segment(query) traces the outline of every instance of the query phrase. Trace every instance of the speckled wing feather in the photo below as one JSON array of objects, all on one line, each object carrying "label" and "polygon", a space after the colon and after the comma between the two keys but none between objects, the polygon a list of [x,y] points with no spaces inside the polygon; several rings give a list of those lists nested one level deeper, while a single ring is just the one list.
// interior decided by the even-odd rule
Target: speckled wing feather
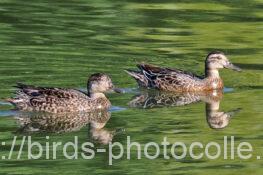
[{"label": "speckled wing feather", "polygon": [[19,89],[16,93],[16,97],[10,100],[11,103],[15,104],[18,109],[25,110],[34,111],[32,110],[40,111],[55,112],[53,113],[62,112],[69,112],[73,111],[78,110],[87,106],[90,106],[87,104],[92,102],[91,101],[89,97],[83,92],[73,89],[56,88],[42,87],[31,86],[19,83],[15,86]]},{"label": "speckled wing feather", "polygon": [[16,87],[22,91],[24,93],[31,97],[49,96],[52,96],[56,98],[62,98],[66,99],[77,98],[83,97],[81,98],[88,98],[87,94],[81,91],[73,89],[60,88],[44,87],[39,87],[30,85],[26,85],[21,83],[17,83],[17,86],[14,87]]},{"label": "speckled wing feather", "polygon": [[180,69],[163,68],[155,66],[144,64],[143,64],[138,65],[138,66],[148,81],[148,83],[151,87],[156,88],[161,90],[174,91],[184,91],[188,89],[192,88],[192,85],[198,85],[198,83],[201,79],[202,78],[198,76],[186,71],[178,70]]}]

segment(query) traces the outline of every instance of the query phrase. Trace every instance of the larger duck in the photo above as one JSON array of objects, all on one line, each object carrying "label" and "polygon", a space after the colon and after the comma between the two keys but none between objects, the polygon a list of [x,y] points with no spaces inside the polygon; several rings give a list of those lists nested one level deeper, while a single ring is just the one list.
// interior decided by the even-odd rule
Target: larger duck
[{"label": "larger duck", "polygon": [[130,70],[125,71],[134,78],[138,82],[139,86],[149,88],[153,88],[166,91],[177,92],[189,92],[204,91],[208,91],[222,89],[224,88],[223,81],[219,75],[219,69],[226,68],[231,69],[237,71],[241,71],[241,69],[231,63],[223,52],[217,51],[213,51],[207,55],[205,62],[205,76],[201,77],[189,72],[177,69],[165,68],[160,67],[146,64],[141,64],[137,65],[139,69],[138,71]]},{"label": "larger duck", "polygon": [[97,74],[92,74],[88,80],[87,87],[88,92],[86,93],[79,90],[73,89],[60,88],[48,87],[40,87],[22,84],[18,83],[16,87],[19,89],[16,92],[16,96],[6,100],[13,104],[18,110],[29,111],[41,111],[53,113],[77,112],[82,111],[86,111],[102,110],[109,109],[111,105],[110,101],[107,98],[103,93],[110,90],[115,90],[116,92],[120,92],[119,89],[114,88],[113,84],[109,76],[105,74],[101,73],[95,73]]}]

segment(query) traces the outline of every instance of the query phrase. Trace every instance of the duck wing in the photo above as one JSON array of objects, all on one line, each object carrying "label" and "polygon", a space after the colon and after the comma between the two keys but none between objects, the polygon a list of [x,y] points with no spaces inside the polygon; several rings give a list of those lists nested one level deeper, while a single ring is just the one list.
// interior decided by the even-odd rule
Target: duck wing
[{"label": "duck wing", "polygon": [[88,97],[86,93],[75,89],[58,88],[48,87],[41,87],[29,85],[18,83],[16,84],[18,85],[14,86],[20,90],[17,92],[21,92],[25,94],[30,97],[34,97],[34,98],[46,96],[51,96],[55,98],[67,99],[76,98],[86,98]]},{"label": "duck wing", "polygon": [[78,90],[72,89],[57,88],[47,87],[40,87],[22,84],[23,83],[17,83],[16,87],[19,89],[16,92],[16,96],[12,98],[5,100],[11,103],[19,109],[24,110],[44,110],[50,112],[55,112],[51,110],[55,110],[60,107],[66,109],[70,110],[69,108],[80,104],[90,100],[90,99],[85,93]]},{"label": "duck wing", "polygon": [[180,89],[182,87],[188,85],[186,84],[196,83],[196,82],[201,80],[202,78],[190,72],[185,71],[178,69],[164,68],[151,65],[147,64],[139,64],[138,67],[141,71],[147,80],[150,87],[158,88],[164,90],[169,90],[173,91],[173,89],[178,88]]}]

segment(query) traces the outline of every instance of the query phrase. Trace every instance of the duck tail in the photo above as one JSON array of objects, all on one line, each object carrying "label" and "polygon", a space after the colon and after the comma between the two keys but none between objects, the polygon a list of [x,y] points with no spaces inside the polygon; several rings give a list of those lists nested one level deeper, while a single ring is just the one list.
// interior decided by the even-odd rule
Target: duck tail
[{"label": "duck tail", "polygon": [[10,98],[4,99],[4,101],[9,103],[13,105],[16,109],[22,110],[27,108],[28,104],[27,106],[27,100],[25,99],[23,99],[15,97],[14,98]]},{"label": "duck tail", "polygon": [[24,90],[19,90],[14,93],[15,96],[10,98],[2,99],[6,102],[10,103],[15,106],[15,107],[19,109],[29,102],[30,98],[27,94],[22,91]]},{"label": "duck tail", "polygon": [[14,99],[10,98],[5,98],[7,99],[3,99],[4,102],[11,103],[13,104]]},{"label": "duck tail", "polygon": [[16,105],[22,101],[21,99],[17,98],[6,98],[8,99],[4,99],[4,101],[12,104],[16,106]]},{"label": "duck tail", "polygon": [[127,69],[125,70],[124,71],[134,78],[136,79],[140,79],[142,74],[138,71]]},{"label": "duck tail", "polygon": [[128,69],[126,69],[125,72],[127,73],[136,80],[139,85],[140,86],[144,87],[148,87],[148,81],[144,76],[142,72]]}]

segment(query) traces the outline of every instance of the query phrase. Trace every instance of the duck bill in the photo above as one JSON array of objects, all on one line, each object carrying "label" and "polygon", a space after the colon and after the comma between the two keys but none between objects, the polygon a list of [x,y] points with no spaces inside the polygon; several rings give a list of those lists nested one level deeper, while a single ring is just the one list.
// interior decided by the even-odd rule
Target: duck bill
[{"label": "duck bill", "polygon": [[123,91],[119,88],[114,87],[108,91],[111,92],[122,93]]},{"label": "duck bill", "polygon": [[113,91],[117,93],[122,93],[123,91],[119,88],[113,88]]},{"label": "duck bill", "polygon": [[234,70],[235,71],[241,72],[242,70],[242,69],[235,65],[231,63],[229,63],[223,67],[225,67],[225,68]]}]

